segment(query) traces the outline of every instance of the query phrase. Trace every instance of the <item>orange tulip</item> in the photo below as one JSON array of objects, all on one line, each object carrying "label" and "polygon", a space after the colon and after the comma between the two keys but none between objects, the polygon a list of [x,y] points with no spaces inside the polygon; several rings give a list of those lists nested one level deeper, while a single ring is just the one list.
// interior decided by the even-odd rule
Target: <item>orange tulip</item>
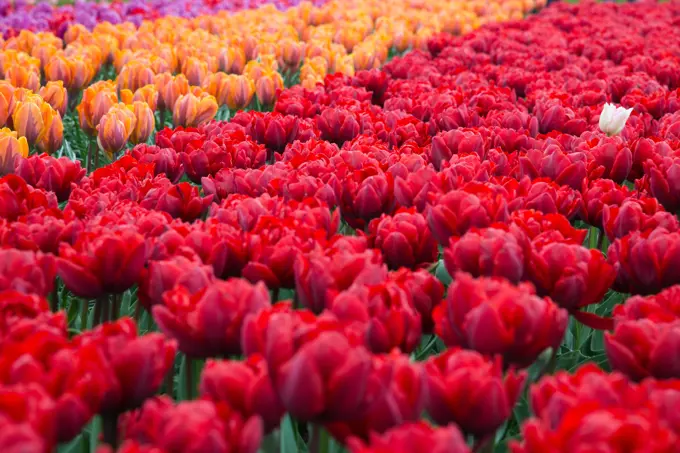
[{"label": "orange tulip", "polygon": [[108,154],[111,160],[115,154],[124,148],[132,133],[136,125],[136,118],[133,112],[126,108],[125,104],[118,104],[109,110],[101,119],[97,127],[97,141],[100,148]]},{"label": "orange tulip", "polygon": [[368,46],[357,46],[354,50],[352,54],[355,69],[360,70],[366,70],[378,67],[380,62],[376,57],[376,55],[373,49],[369,49]]},{"label": "orange tulip", "polygon": [[235,46],[232,45],[222,50],[219,55],[218,61],[220,70],[228,74],[242,74],[244,68],[246,64],[246,57],[245,53],[241,47]]},{"label": "orange tulip", "polygon": [[65,43],[68,44],[75,41],[82,35],[87,35],[91,33],[87,28],[80,24],[76,24],[69,27],[64,34],[63,38]]},{"label": "orange tulip", "polygon": [[187,78],[189,85],[200,86],[208,75],[209,74],[208,63],[196,57],[190,57],[184,61],[182,65],[182,72]]},{"label": "orange tulip", "polygon": [[269,71],[263,75],[255,82],[255,92],[260,105],[264,106],[273,104],[276,98],[278,90],[282,90],[284,87],[284,83],[282,77],[278,72],[273,71]]},{"label": "orange tulip", "polygon": [[70,85],[66,85],[66,88],[71,91],[78,91],[88,86],[98,71],[100,64],[98,61],[96,65],[90,64],[85,58],[73,57],[69,59],[71,69],[72,79]]},{"label": "orange tulip", "polygon": [[284,39],[279,44],[279,53],[282,64],[288,71],[296,71],[299,67],[302,61],[305,49],[304,43],[298,42],[292,39]]},{"label": "orange tulip", "polygon": [[6,72],[6,79],[14,86],[18,88],[25,88],[35,92],[39,91],[40,85],[40,73],[35,67],[27,66],[23,66],[17,63],[9,67]]},{"label": "orange tulip", "polygon": [[15,89],[9,82],[5,81],[0,81],[0,127],[4,127],[11,116],[14,108],[14,93]]},{"label": "orange tulip", "polygon": [[132,103],[133,101],[134,94],[131,90],[127,89],[123,89],[119,91],[119,95],[118,97],[120,101],[121,102],[127,105]]},{"label": "orange tulip", "polygon": [[173,111],[173,122],[175,126],[192,127],[196,127],[213,119],[217,112],[218,106],[216,99],[212,96],[206,93],[199,97],[191,93],[179,97],[176,102]]},{"label": "orange tulip", "polygon": [[137,60],[131,60],[122,67],[117,79],[117,85],[119,90],[125,89],[129,89],[133,92],[145,85],[154,83],[155,74],[151,68]]},{"label": "orange tulip", "polygon": [[60,79],[59,81],[53,81],[47,82],[45,86],[40,89],[39,93],[43,100],[48,103],[63,117],[66,112],[68,104],[68,94],[63,83]]},{"label": "orange tulip", "polygon": [[62,81],[68,88],[72,83],[72,78],[71,67],[67,58],[63,55],[57,54],[50,58],[44,68],[45,78],[49,81]]},{"label": "orange tulip", "polygon": [[94,135],[101,118],[108,112],[111,107],[115,105],[118,101],[113,83],[109,81],[101,81],[92,85],[84,90],[82,99],[77,109],[81,129],[90,135]]},{"label": "orange tulip", "polygon": [[155,118],[153,110],[149,107],[147,103],[140,101],[136,101],[131,105],[126,106],[135,116],[136,122],[129,139],[132,144],[137,144],[145,142],[148,140],[155,128]]},{"label": "orange tulip", "polygon": [[173,77],[166,74],[161,74],[155,78],[155,85],[159,93],[158,102],[159,108],[174,111],[174,107],[179,97],[188,93],[189,91],[189,84],[187,79],[183,74],[179,74]]},{"label": "orange tulip", "polygon": [[22,157],[28,157],[29,151],[28,144],[25,137],[19,137],[15,131],[12,131],[8,128],[2,128],[0,131],[0,175],[11,173],[14,171],[16,160]]},{"label": "orange tulip", "polygon": [[[62,146],[63,140],[63,123],[61,117],[58,112],[52,109],[53,113],[44,117],[44,132],[37,144],[38,149],[42,152],[50,154],[54,153]],[[50,105],[44,104],[48,107]]]},{"label": "orange tulip", "polygon": [[232,74],[216,73],[209,79],[209,83],[205,85],[206,91],[215,97],[219,105],[227,105],[230,110],[237,110],[242,109],[249,105],[255,93],[255,86],[252,80],[245,76]]},{"label": "orange tulip", "polygon": [[[136,90],[132,99],[133,102],[138,101],[144,102],[148,105],[152,112],[156,110],[158,102],[159,94],[154,84],[150,84],[139,88]],[[130,104],[127,101],[126,104]]]},{"label": "orange tulip", "polygon": [[40,140],[45,133],[45,122],[43,118],[43,109],[45,107],[52,110],[48,103],[41,104],[28,100],[30,101],[19,101],[16,103],[12,118],[14,127],[18,135],[26,138],[29,145],[32,146]]},{"label": "orange tulip", "polygon": [[34,47],[31,52],[31,56],[38,59],[40,61],[41,67],[45,68],[49,62],[51,58],[55,56],[58,52],[59,48],[50,43],[40,43]]}]

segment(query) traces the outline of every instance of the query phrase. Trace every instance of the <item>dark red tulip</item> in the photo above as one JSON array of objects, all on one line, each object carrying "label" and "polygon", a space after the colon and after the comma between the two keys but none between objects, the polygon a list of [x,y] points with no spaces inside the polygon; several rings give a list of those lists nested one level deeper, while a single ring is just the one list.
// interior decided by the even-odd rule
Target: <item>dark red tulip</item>
[{"label": "dark red tulip", "polygon": [[41,189],[35,189],[28,185],[23,179],[16,175],[8,175],[0,179],[0,218],[10,221],[15,221],[20,216],[27,214],[34,209],[45,209],[58,208],[57,198],[53,193],[45,191]]},{"label": "dark red tulip", "polygon": [[664,157],[658,164],[649,159],[645,165],[645,173],[646,175],[642,181],[643,186],[648,187],[649,193],[657,199],[669,211],[674,212],[680,209],[680,157]]},{"label": "dark red tulip", "polygon": [[380,249],[385,259],[386,264],[392,269],[398,269],[404,267],[412,269],[430,264],[436,261],[439,253],[437,243],[432,236],[425,217],[412,208],[408,210],[400,210],[393,216],[384,215],[371,221],[368,226],[370,243],[376,248]]},{"label": "dark red tulip", "polygon": [[529,263],[529,273],[530,279],[536,286],[538,294],[542,296],[548,296],[560,306],[566,309],[580,321],[594,328],[605,329],[611,327],[611,320],[599,317],[581,310],[581,308],[600,302],[612,285],[616,277],[616,272],[599,250],[587,249],[579,245],[560,243],[551,243],[539,249],[534,247]]},{"label": "dark red tulip", "polygon": [[22,217],[21,221],[0,226],[0,244],[17,249],[37,251],[58,255],[59,247],[61,242],[72,244],[83,228],[82,223],[78,220],[65,220],[61,211],[50,209],[49,211],[35,212]]},{"label": "dark red tulip", "polygon": [[435,428],[422,421],[414,423],[405,423],[388,431],[382,435],[373,433],[369,436],[369,442],[353,439],[348,443],[348,449],[352,453],[467,453],[471,451],[458,428],[453,424],[445,427]]},{"label": "dark red tulip", "polygon": [[539,248],[552,242],[563,242],[571,244],[582,245],[588,233],[588,230],[580,230],[573,227],[569,221],[564,215],[551,213],[546,214],[538,211],[530,210],[519,210],[513,212],[510,217],[510,222],[521,229],[528,237],[533,245]]},{"label": "dark red tulip", "polygon": [[240,353],[241,328],[246,315],[257,312],[270,306],[269,294],[263,283],[253,285],[241,279],[231,279],[227,281],[216,281],[194,294],[181,285],[163,295],[164,304],[153,306],[152,313],[162,332],[177,340],[180,350],[191,357],[210,357],[235,355]]},{"label": "dark red tulip", "polygon": [[154,171],[154,175],[164,175],[174,184],[178,183],[184,173],[184,166],[181,160],[180,155],[174,148],[161,148],[157,146],[151,146],[144,144],[139,144],[128,153],[133,157],[141,164],[153,164]]},{"label": "dark red tulip", "polygon": [[414,351],[421,339],[422,325],[419,313],[413,308],[413,303],[408,292],[396,282],[389,281],[384,283],[376,285],[354,286],[336,296],[331,303],[330,311],[336,315],[343,322],[358,324],[358,330],[363,331],[366,345],[368,349],[375,353],[387,353],[396,347],[407,354]]},{"label": "dark red tulip", "polygon": [[122,418],[122,428],[126,440],[155,446],[164,453],[256,453],[262,440],[262,421],[256,417],[245,419],[224,403],[214,403],[208,400],[186,401],[176,404],[164,396],[150,399],[138,410],[129,414]]},{"label": "dark red tulip", "polygon": [[268,375],[266,363],[261,355],[252,355],[244,361],[220,361],[208,360],[201,376],[200,391],[201,397],[217,402],[225,402],[247,419],[254,415],[258,416],[264,421],[264,432],[268,433],[277,428],[284,413],[284,409],[278,399]]},{"label": "dark red tulip", "polygon": [[612,206],[604,205],[602,213],[602,221],[605,233],[610,241],[623,237],[632,232],[638,231],[641,232],[650,231],[660,227],[664,228],[670,232],[674,232],[680,230],[680,223],[675,215],[662,211],[658,211],[651,213],[645,212],[644,206],[633,199],[625,201],[619,206]]},{"label": "dark red tulip", "polygon": [[127,290],[138,281],[145,263],[146,245],[144,237],[130,229],[109,229],[81,233],[73,246],[62,243],[60,247],[60,255],[57,265],[58,274],[68,289],[79,297],[95,298],[108,294],[119,294]]},{"label": "dark red tulip", "polygon": [[336,194],[343,219],[351,226],[356,229],[364,229],[371,220],[378,218],[385,213],[390,215],[394,208],[394,182],[392,177],[389,173],[356,171],[340,181]]},{"label": "dark red tulip", "polygon": [[653,294],[673,285],[680,283],[680,274],[676,271],[680,265],[680,232],[671,233],[660,227],[652,231],[642,232],[634,232],[620,239],[616,239],[608,249],[608,260],[616,272],[614,290],[636,294]]},{"label": "dark red tulip", "polygon": [[385,279],[387,275],[387,270],[381,261],[380,256],[377,252],[368,250],[358,253],[341,250],[337,252],[329,251],[322,253],[299,254],[294,264],[296,296],[300,304],[316,313],[320,313],[329,306],[336,294],[349,288],[353,283],[362,284],[375,284]]},{"label": "dark red tulip", "polygon": [[52,291],[57,269],[57,263],[54,256],[45,254],[39,252],[23,251],[12,249],[0,249],[0,291],[7,290],[14,290],[26,294],[35,294],[47,297]]},{"label": "dark red tulip", "polygon": [[299,322],[293,322],[294,318],[277,313],[270,318],[266,336],[266,358],[270,375],[276,391],[284,407],[292,416],[304,421],[331,422],[348,420],[360,414],[367,390],[367,385],[371,370],[371,355],[363,346],[353,346],[343,334],[336,330],[321,330],[313,337],[303,337]]},{"label": "dark red tulip", "polygon": [[45,154],[40,155],[34,155],[29,158],[18,160],[14,173],[23,178],[26,182],[34,187],[46,190],[55,194],[59,202],[66,201],[70,194],[72,184],[77,184],[85,176],[86,170],[82,168],[79,161],[74,161],[66,157],[55,158]]},{"label": "dark red tulip", "polygon": [[321,138],[341,146],[346,142],[351,140],[361,133],[361,127],[354,114],[348,110],[340,108],[326,108],[316,118],[315,123],[320,132]]},{"label": "dark red tulip", "polygon": [[429,272],[423,269],[416,271],[404,269],[390,274],[390,279],[397,282],[410,296],[415,310],[420,314],[423,335],[433,333],[434,323],[432,317],[433,308],[440,303],[444,294],[444,284]]},{"label": "dark red tulip", "polygon": [[198,189],[185,181],[176,185],[171,185],[168,187],[161,187],[153,189],[147,193],[145,199],[141,201],[140,206],[169,213],[172,217],[181,219],[190,222],[202,216],[212,201],[212,195],[201,197]]},{"label": "dark red tulip", "polygon": [[135,323],[131,318],[123,318],[115,322],[102,324],[95,329],[81,334],[74,340],[75,346],[85,348],[95,347],[108,363],[106,369],[115,383],[104,396],[99,410],[103,414],[119,414],[125,411],[136,408],[158,391],[167,373],[173,367],[177,348],[176,342],[171,340],[158,333],[149,333],[139,337]]},{"label": "dark red tulip", "polygon": [[527,373],[508,372],[504,378],[500,356],[494,360],[486,358],[476,352],[449,348],[447,352],[431,358],[425,363],[426,385],[425,408],[434,421],[441,425],[454,422],[466,433],[481,438],[492,434],[510,417],[513,408],[522,390]]},{"label": "dark red tulip", "polygon": [[373,362],[373,370],[369,385],[370,389],[367,395],[370,399],[366,409],[360,417],[342,422],[325,425],[331,434],[343,443],[348,437],[359,438],[365,441],[370,440],[370,433],[382,433],[405,423],[418,421],[422,415],[424,390],[424,375],[419,364],[411,363],[407,357],[397,353],[384,356],[375,356]]},{"label": "dark red tulip", "polygon": [[211,267],[193,261],[183,256],[176,256],[167,260],[161,261],[149,261],[148,269],[144,270],[140,278],[138,296],[140,302],[148,310],[153,306],[163,302],[163,294],[178,285],[184,287],[190,294],[194,294],[214,282],[214,274]]},{"label": "dark red tulip", "polygon": [[478,230],[474,228],[459,238],[452,236],[450,240],[450,246],[444,250],[444,260],[448,273],[452,275],[459,271],[465,272],[475,276],[504,277],[515,284],[524,279],[527,272],[527,261],[530,255],[528,238],[520,231],[513,232],[498,228],[486,228]]},{"label": "dark red tulip", "polygon": [[455,129],[438,134],[432,140],[432,144],[430,153],[431,157],[431,161],[437,170],[443,169],[444,163],[450,160],[453,155],[460,154],[476,154],[483,160],[488,150],[488,146],[487,142],[482,135],[472,130]]},{"label": "dark red tulip", "polygon": [[501,279],[482,278],[474,279],[467,274],[457,273],[448,291],[447,299],[435,309],[434,314],[437,335],[449,346],[458,346],[476,351],[489,356],[498,354],[502,356],[505,364],[523,367],[531,365],[545,349],[560,347],[568,322],[568,313],[556,305],[549,298],[540,298],[535,295],[534,288],[527,284],[514,286]]}]

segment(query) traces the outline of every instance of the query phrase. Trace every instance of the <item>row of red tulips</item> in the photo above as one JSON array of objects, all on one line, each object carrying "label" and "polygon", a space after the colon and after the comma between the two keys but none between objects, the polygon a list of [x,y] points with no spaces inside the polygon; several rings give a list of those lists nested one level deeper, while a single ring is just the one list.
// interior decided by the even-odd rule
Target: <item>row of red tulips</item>
[{"label": "row of red tulips", "polygon": [[[675,137],[680,62],[669,36],[677,36],[678,5],[555,5],[526,21],[485,27],[463,38],[441,36],[430,42],[429,53],[415,51],[394,60],[383,70],[363,71],[353,77],[329,76],[312,90],[298,87],[281,92],[273,112],[238,112],[231,121],[158,132],[154,145],[138,145],[114,162],[87,175],[78,162],[41,155],[18,160],[13,174],[0,179],[0,314],[0,450],[45,452],[79,437],[95,414],[101,417],[104,443],[120,452],[255,452],[278,434],[284,450],[305,443],[314,453],[330,446],[328,435],[354,452],[415,451],[471,451],[463,435],[473,437],[476,451],[505,446],[521,427],[521,440],[510,443],[514,453],[585,451],[673,453],[680,443],[680,308],[680,225],[674,212],[680,207],[680,144]],[[617,131],[601,105],[609,100],[634,109]],[[546,377],[571,354],[578,358],[568,369]],[[183,353],[176,375],[175,352]],[[438,429],[421,420],[425,412]],[[528,397],[533,418],[523,408]]]}]

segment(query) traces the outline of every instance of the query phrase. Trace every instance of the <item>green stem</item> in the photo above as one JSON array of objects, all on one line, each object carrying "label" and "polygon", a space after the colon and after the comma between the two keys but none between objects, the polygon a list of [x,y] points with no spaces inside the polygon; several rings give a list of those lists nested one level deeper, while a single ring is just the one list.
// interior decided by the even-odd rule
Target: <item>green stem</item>
[{"label": "green stem", "polygon": [[52,311],[56,313],[59,309],[59,303],[60,305],[59,296],[58,285],[56,280],[55,279],[54,285],[51,296],[51,307]]},{"label": "green stem", "polygon": [[88,329],[87,328],[88,321],[89,315],[89,303],[87,300],[83,300],[82,299],[81,304],[82,302],[80,315],[81,321],[81,332],[83,332]]}]

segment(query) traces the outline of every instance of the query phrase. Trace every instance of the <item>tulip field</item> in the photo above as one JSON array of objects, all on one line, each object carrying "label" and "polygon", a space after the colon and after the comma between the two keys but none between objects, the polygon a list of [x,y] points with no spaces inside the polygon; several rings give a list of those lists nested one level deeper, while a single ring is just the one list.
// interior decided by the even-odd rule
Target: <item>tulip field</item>
[{"label": "tulip field", "polygon": [[537,0],[139,0],[61,4],[0,1],[0,453],[680,453],[680,2],[578,3]]}]

